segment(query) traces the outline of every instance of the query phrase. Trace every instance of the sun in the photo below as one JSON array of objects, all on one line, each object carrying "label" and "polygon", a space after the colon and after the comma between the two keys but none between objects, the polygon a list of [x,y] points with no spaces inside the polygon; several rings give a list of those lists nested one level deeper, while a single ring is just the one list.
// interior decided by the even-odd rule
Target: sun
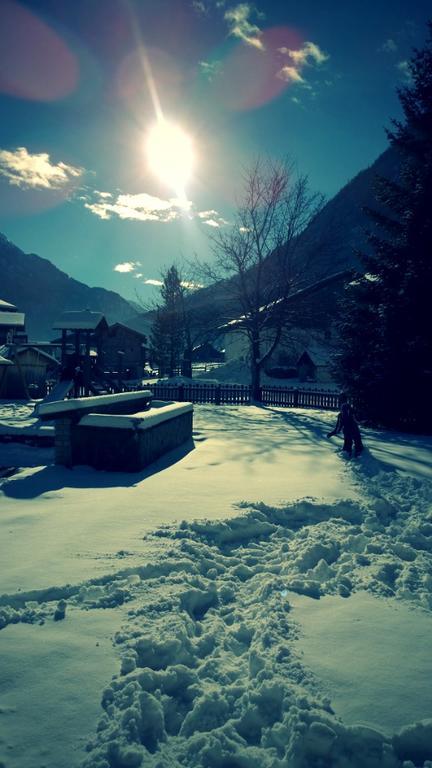
[{"label": "sun", "polygon": [[149,166],[153,172],[162,182],[173,190],[179,199],[186,199],[185,188],[192,175],[195,159],[192,139],[178,126],[163,119],[159,119],[157,123],[151,128],[147,136],[146,145],[146,150]]}]

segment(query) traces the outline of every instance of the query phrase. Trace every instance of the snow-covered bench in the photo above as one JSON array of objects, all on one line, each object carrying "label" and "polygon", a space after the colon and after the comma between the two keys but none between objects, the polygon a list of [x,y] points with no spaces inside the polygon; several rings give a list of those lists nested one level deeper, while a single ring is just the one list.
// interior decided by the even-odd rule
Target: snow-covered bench
[{"label": "snow-covered bench", "polygon": [[40,407],[39,416],[43,419],[55,420],[55,463],[70,466],[85,464],[101,469],[116,471],[138,471],[172,449],[192,438],[193,404],[159,401],[153,401],[150,389],[138,392],[124,393],[50,403]]}]

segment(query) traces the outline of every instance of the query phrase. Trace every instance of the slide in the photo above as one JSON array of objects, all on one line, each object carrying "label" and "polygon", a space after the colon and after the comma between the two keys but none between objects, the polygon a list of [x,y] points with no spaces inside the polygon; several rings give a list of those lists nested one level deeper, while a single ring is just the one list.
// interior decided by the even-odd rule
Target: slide
[{"label": "slide", "polygon": [[[55,385],[51,391],[41,402],[43,404],[47,403],[61,400],[65,399],[66,395],[73,389],[74,384],[73,380],[62,380]],[[37,415],[37,410],[39,403],[38,403],[35,408],[34,414]]]}]

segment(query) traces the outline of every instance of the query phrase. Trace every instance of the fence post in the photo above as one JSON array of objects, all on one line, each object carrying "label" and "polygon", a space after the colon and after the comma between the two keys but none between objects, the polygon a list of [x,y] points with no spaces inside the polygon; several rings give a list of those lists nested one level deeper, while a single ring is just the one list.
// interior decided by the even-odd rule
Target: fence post
[{"label": "fence post", "polygon": [[297,388],[295,388],[293,393],[294,397],[294,399],[293,406],[296,407],[298,406],[299,394],[299,392]]},{"label": "fence post", "polygon": [[215,403],[216,405],[220,405],[221,401],[221,395],[220,390],[221,388],[219,383],[215,388]]},{"label": "fence post", "polygon": [[179,402],[183,402],[184,400],[184,385],[182,384],[181,383],[178,387],[178,400]]}]

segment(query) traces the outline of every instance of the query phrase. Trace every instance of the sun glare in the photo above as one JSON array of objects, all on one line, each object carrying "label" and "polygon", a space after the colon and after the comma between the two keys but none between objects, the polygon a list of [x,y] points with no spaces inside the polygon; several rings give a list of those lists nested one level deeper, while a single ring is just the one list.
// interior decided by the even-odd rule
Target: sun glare
[{"label": "sun glare", "polygon": [[173,190],[179,199],[186,199],[185,187],[191,176],[194,164],[194,157],[192,139],[179,127],[162,119],[152,127],[147,137],[146,148],[149,165],[154,174],[165,184]]}]

